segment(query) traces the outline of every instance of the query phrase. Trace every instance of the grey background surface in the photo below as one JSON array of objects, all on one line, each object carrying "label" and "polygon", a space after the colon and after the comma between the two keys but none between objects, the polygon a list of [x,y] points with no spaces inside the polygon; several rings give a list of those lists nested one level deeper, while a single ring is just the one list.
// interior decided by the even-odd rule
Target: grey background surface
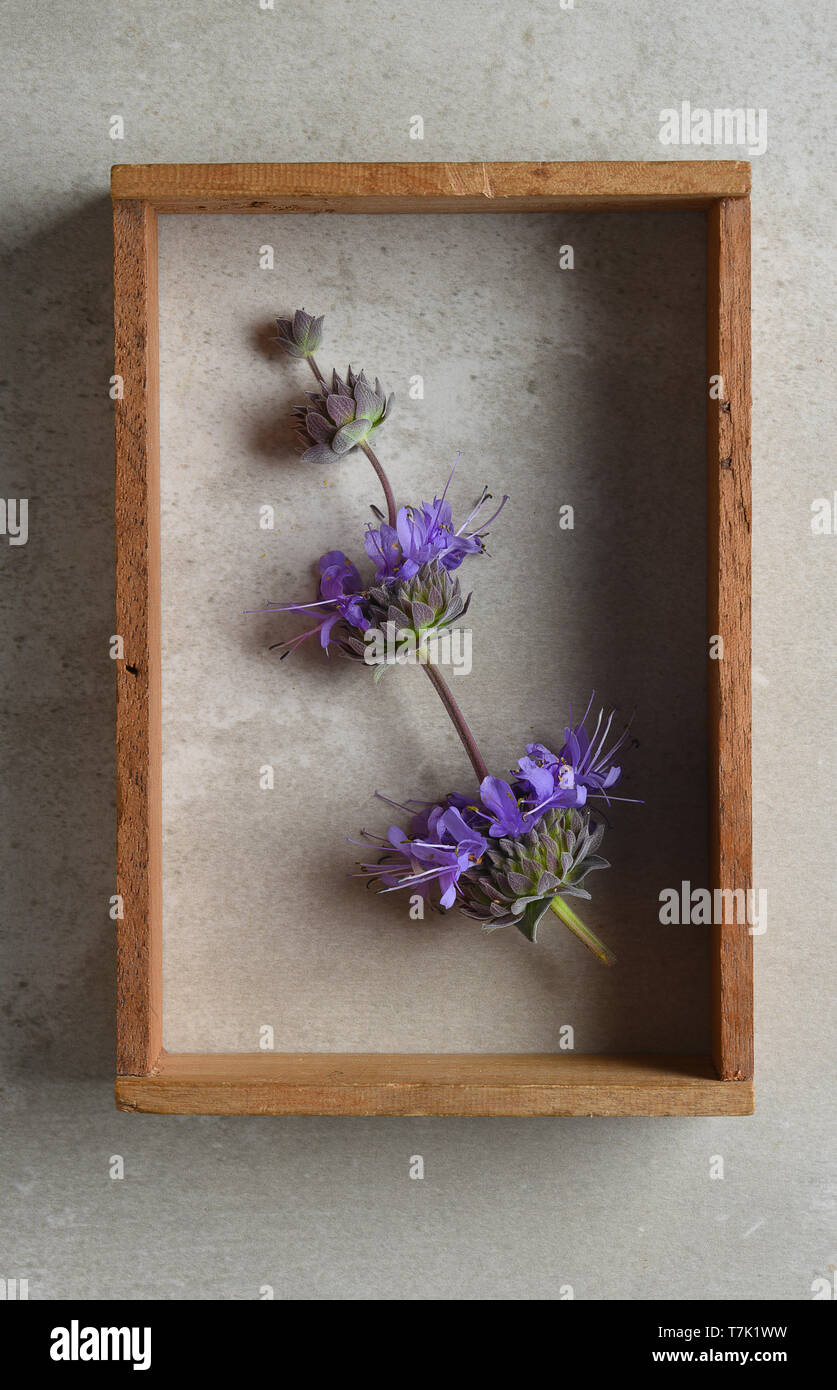
[{"label": "grey background surface", "polygon": [[[620,216],[165,217],[160,230],[162,439],[164,1044],[170,1051],[253,1050],[267,1024],[279,1051],[553,1051],[569,1023],[577,1051],[708,1052],[707,931],[659,925],[660,886],[706,883],[705,498],[705,217],[699,213]],[[484,936],[457,913],[413,923],[407,893],[377,898],[345,880],[361,853],[345,840],[405,819],[373,797],[376,789],[399,801],[474,789],[471,768],[429,683],[414,669],[389,673],[376,689],[367,670],[323,655],[313,642],[282,663],[268,644],[312,626],[304,617],[244,615],[269,600],[314,598],[313,560],[340,545],[371,575],[361,538],[380,486],[360,453],[329,469],[302,464],[287,414],[312,383],[307,365],[283,359],[270,345],[270,309],[300,302],[328,313],[321,363],[362,361],[398,394],[377,446],[400,500],[433,499],[462,451],[449,494],[459,526],[485,481],[509,502],[491,529],[488,557],[461,566],[473,669],[447,675],[491,770],[506,776],[529,741],[561,744],[569,700],[580,718],[593,692],[620,705],[615,729],[637,711],[618,795],[645,799],[641,807],[614,801],[604,850],[615,871],[599,875],[582,915],[619,957],[610,971],[560,930],[542,929],[536,950],[516,931]],[[425,397],[411,401],[407,383],[421,370]],[[274,245],[274,270],[259,268],[259,247]],[[203,302],[214,306],[211,334],[198,328]],[[560,247],[573,245],[574,269],[558,270]],[[274,506],[274,530],[258,526],[263,504]],[[557,525],[565,502],[574,506],[572,531]],[[274,768],[273,789],[259,786],[263,766]]]},{"label": "grey background surface", "polygon": [[[2,229],[9,283],[4,335],[4,496],[30,498],[30,541],[2,554],[4,621],[3,1115],[2,1278],[29,1278],[31,1297],[255,1298],[266,1283],[282,1298],[551,1298],[570,1283],[577,1298],[811,1297],[811,1282],[835,1269],[833,902],[835,536],[811,534],[811,503],[835,493],[831,134],[833,9],[824,3],[577,5],[355,7],[326,0],[318,9],[209,1],[198,12],[160,2],[69,4],[46,16],[15,0],[2,19],[11,57],[3,102]],[[678,104],[768,108],[768,149],[754,165],[754,687],[756,884],[768,891],[769,928],[757,944],[757,1116],[738,1120],[345,1121],[130,1117],[112,1110],[113,938],[106,905],[113,886],[112,470],[109,167],[114,162],[215,160],[746,157],[745,149],[667,149],[658,144],[659,110]],[[212,332],[213,301],[194,302],[196,360]],[[425,1181],[408,1179],[410,1155],[425,1156]],[[123,114],[126,139],[112,143],[107,122]],[[125,1156],[125,1180],[109,1179],[112,1154]],[[408,139],[413,114],[425,119],[424,141]],[[724,1157],[725,1179],[710,1181],[711,1156]],[[339,329],[354,352],[354,324]]]}]

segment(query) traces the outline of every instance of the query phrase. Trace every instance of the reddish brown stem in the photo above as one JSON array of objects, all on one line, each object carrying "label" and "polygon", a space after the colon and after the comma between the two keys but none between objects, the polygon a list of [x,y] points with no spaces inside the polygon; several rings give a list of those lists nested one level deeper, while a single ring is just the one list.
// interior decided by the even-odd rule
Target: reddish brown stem
[{"label": "reddish brown stem", "polygon": [[423,668],[434,686],[460,738],[480,783],[488,775],[487,768],[465,719],[446,682],[436,667],[425,663]]}]

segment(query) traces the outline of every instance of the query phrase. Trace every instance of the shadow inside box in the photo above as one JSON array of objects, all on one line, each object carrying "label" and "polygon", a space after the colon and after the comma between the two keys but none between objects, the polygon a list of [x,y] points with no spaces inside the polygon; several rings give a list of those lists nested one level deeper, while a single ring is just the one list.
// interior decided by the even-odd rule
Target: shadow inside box
[{"label": "shadow inside box", "polygon": [[[705,385],[705,216],[700,213],[642,213],[457,219],[467,226],[502,221],[523,248],[521,288],[534,321],[531,382],[519,378],[505,408],[512,418],[527,392],[537,413],[531,442],[525,439],[527,422],[486,445],[494,474],[509,477],[505,459],[516,446],[518,495],[492,536],[493,565],[472,582],[480,601],[472,607],[476,683],[468,690],[469,715],[487,738],[491,769],[503,777],[528,740],[560,737],[568,697],[579,714],[594,689],[597,704],[618,698],[618,720],[637,711],[619,792],[644,804],[604,808],[612,822],[605,851],[615,868],[597,878],[584,915],[618,955],[617,970],[604,971],[568,936],[560,957],[525,945],[516,991],[544,1020],[540,1043],[558,1046],[555,1019],[569,1008],[579,1014],[576,1046],[585,1051],[707,1053],[709,1032],[709,945],[700,926],[663,927],[658,917],[662,889],[707,881]],[[400,948],[392,945],[391,899],[364,899],[343,939],[375,961],[384,995],[398,977]],[[434,696],[403,683],[388,696],[388,710],[402,721],[417,794],[432,795],[433,761],[421,748]],[[502,400],[507,361],[499,350],[483,362],[478,389],[469,383],[455,344],[449,349],[464,437],[477,437],[484,400]],[[565,292],[566,322],[555,320],[535,292],[550,256],[567,243],[576,247],[575,266]],[[457,932],[474,930],[474,997],[490,998],[502,975],[475,958],[478,951],[493,950],[498,964],[512,948],[458,921]],[[297,659],[290,707],[307,712],[325,698],[310,651]],[[266,410],[249,445],[263,459],[274,450],[278,467],[295,459],[281,424],[273,429]],[[297,866],[301,895],[334,894],[340,875],[313,856]],[[319,966],[287,975],[287,987],[303,990],[299,1008],[330,1009]],[[406,262],[416,219],[396,219],[401,270]],[[174,974],[195,956],[186,936],[168,958]],[[384,721],[363,696],[371,747]],[[254,633],[277,636],[264,620],[243,639],[252,653]],[[344,673],[327,698],[351,699]],[[359,982],[357,1009],[377,1007]],[[403,478],[409,465],[395,442],[392,455]],[[553,692],[551,709],[535,698],[540,685]],[[574,524],[563,527],[561,507],[570,501]],[[490,245],[478,266],[487,277],[492,266]],[[410,324],[421,358],[421,322]],[[315,554],[318,537],[312,523],[306,543]],[[407,1051],[408,1037],[381,1043]],[[435,927],[427,942],[445,952]],[[295,375],[299,398],[311,383]],[[283,790],[292,801],[299,791],[290,781]],[[474,1033],[474,1050],[492,1043]],[[510,288],[500,280],[492,288],[499,296]],[[538,729],[530,726],[530,709],[537,709]],[[339,988],[340,966],[328,979]]]}]

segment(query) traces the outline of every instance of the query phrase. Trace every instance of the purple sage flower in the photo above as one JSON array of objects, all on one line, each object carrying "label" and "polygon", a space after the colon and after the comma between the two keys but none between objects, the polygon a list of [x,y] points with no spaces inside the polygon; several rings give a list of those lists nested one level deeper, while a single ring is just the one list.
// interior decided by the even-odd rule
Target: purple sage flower
[{"label": "purple sage flower", "polygon": [[604,711],[600,710],[592,735],[588,736],[584,726],[595,696],[591,695],[587,710],[578,725],[565,728],[564,733],[565,742],[560,755],[575,768],[578,781],[592,792],[605,795],[621,776],[621,765],[614,764],[614,758],[629,736],[630,722],[626,725],[621,734],[610,747],[605,748],[616,711],[612,711],[602,729]]},{"label": "purple sage flower", "polygon": [[610,747],[606,747],[615,712],[611,712],[603,728],[604,710],[600,711],[591,737],[584,727],[593,702],[593,695],[579,724],[564,727],[564,744],[557,755],[541,743],[527,745],[527,756],[520,759],[516,774],[515,790],[527,808],[527,816],[541,814],[550,809],[583,807],[589,795],[600,795],[609,800],[608,791],[619,781],[622,767],[613,761],[628,736],[629,725]]},{"label": "purple sage flower", "polygon": [[592,736],[583,727],[592,706],[592,697],[582,721],[569,724],[558,756],[542,744],[529,744],[513,785],[497,776],[486,775],[471,798],[452,791],[438,803],[411,800],[401,804],[381,798],[410,816],[410,833],[391,825],[385,837],[376,836],[353,842],[376,849],[381,857],[374,863],[360,863],[360,875],[386,892],[401,888],[413,889],[427,899],[438,891],[441,908],[457,906],[464,915],[480,922],[486,932],[514,924],[529,941],[535,942],[539,925],[550,910],[601,962],[612,965],[615,956],[569,905],[568,898],[591,898],[584,881],[591,872],[609,866],[597,852],[606,828],[598,813],[586,804],[588,793],[605,796],[622,774],[613,758],[628,736],[627,727],[613,745],[607,746],[614,715],[599,714]]},{"label": "purple sage flower", "polygon": [[318,561],[319,581],[319,599],[307,604],[293,603],[269,605],[266,609],[247,611],[305,613],[317,610],[315,626],[287,641],[274,645],[284,648],[282,660],[308,638],[317,634],[322,648],[327,652],[336,626],[342,622],[347,626],[365,631],[372,625],[367,614],[368,601],[359,572],[342,551],[334,550],[324,554]]},{"label": "purple sage flower", "polygon": [[350,625],[365,631],[371,625],[364,608],[366,603],[361,577],[357,569],[340,550],[325,553],[318,562],[320,577],[319,591],[322,599],[334,604],[334,611],[328,611],[320,623],[320,644],[327,649],[331,632],[336,623],[343,619]]},{"label": "purple sage flower", "polygon": [[456,807],[434,806],[427,816],[427,830],[424,836],[409,836],[398,826],[390,826],[386,838],[378,837],[355,843],[385,851],[379,863],[361,864],[361,877],[374,878],[385,885],[383,892],[404,888],[428,898],[432,887],[438,886],[440,908],[449,909],[457,898],[457,885],[461,875],[479,864],[487,848],[486,839],[467,822]]},{"label": "purple sage flower", "polygon": [[561,755],[557,756],[541,744],[527,745],[527,756],[520,759],[516,774],[515,789],[530,816],[541,814],[549,809],[582,807],[587,801],[587,787],[579,781],[576,768]]},{"label": "purple sage flower", "polygon": [[530,829],[531,824],[523,813],[515,793],[507,782],[498,777],[487,776],[480,785],[480,801],[488,813],[489,825],[488,830],[491,837],[512,838],[525,834]]},{"label": "purple sage flower", "polygon": [[367,553],[376,566],[376,579],[380,581],[392,578],[411,579],[424,564],[435,561],[448,572],[457,569],[467,555],[484,553],[486,529],[500,512],[508,499],[505,495],[498,508],[473,531],[465,529],[475,521],[491,495],[485,488],[467,518],[458,529],[454,531],[451,505],[445,498],[455,468],[455,464],[441,498],[434,498],[432,503],[423,502],[416,506],[405,506],[399,509],[395,528],[384,522],[377,528],[370,527],[366,532],[365,545]]}]

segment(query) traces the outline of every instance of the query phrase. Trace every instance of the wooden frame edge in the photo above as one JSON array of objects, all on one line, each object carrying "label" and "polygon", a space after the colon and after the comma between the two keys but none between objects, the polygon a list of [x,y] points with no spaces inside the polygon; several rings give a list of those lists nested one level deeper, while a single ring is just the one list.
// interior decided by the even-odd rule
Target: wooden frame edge
[{"label": "wooden frame edge", "polygon": [[[115,373],[123,380],[123,397],[116,401],[117,487],[117,631],[124,641],[124,661],[117,662],[117,887],[125,914],[118,924],[117,1107],[159,1113],[579,1115],[592,1114],[704,1115],[753,1113],[752,939],[745,924],[712,929],[712,1052],[716,1074],[670,1075],[638,1084],[625,1075],[605,1082],[570,1073],[563,1055],[551,1060],[564,1070],[561,1079],[462,1082],[428,1077],[304,1083],[279,1075],[250,1078],[235,1070],[247,1055],[208,1054],[200,1077],[191,1055],[169,1056],[162,1050],[161,719],[160,612],[158,299],[157,294],[157,211],[437,210],[462,211],[512,210],[518,197],[529,210],[628,210],[639,207],[708,207],[708,371],[724,380],[723,400],[709,402],[707,442],[710,555],[708,613],[710,631],[725,637],[725,662],[710,661],[710,800],[713,885],[723,888],[749,887],[751,879],[750,575],[749,164],[710,161],[669,165],[401,165],[117,166],[114,170]],[[309,188],[274,193],[262,206],[231,206],[241,192],[227,185],[217,208],[201,202],[208,190],[188,186],[167,209],[158,179],[170,170],[225,171],[265,169],[269,180],[329,178],[327,170],[345,170],[348,186],[322,194],[322,208]],[[681,181],[677,193],[615,193],[615,171],[639,169]],[[387,180],[398,169],[410,180],[431,171],[410,209],[405,191],[386,192]],[[516,192],[514,179],[546,167],[559,181],[529,195]],[[598,167],[606,181],[572,193],[560,181]],[[722,197],[697,181],[706,170],[735,190]],[[473,185],[487,171],[500,170],[500,194]],[[158,192],[149,197],[130,197],[149,173]],[[369,172],[370,192],[359,193],[352,183],[359,169]],[[738,789],[732,801],[719,801],[721,786]],[[597,1058],[576,1059],[594,1076]],[[232,1095],[242,1102],[240,1112],[229,1108]],[[470,1053],[448,1059],[464,1066]]]},{"label": "wooden frame edge", "polygon": [[[715,202],[707,215],[707,354],[709,383],[716,382],[716,396],[708,395],[707,448],[707,521],[709,541],[707,613],[708,638],[722,638],[723,656],[708,660],[710,855],[711,886],[724,892],[752,891],[751,573],[750,205],[748,199]],[[749,928],[730,899],[729,919],[711,929],[712,1052],[722,1080],[745,1080],[753,1077],[753,943]]]},{"label": "wooden frame edge", "polygon": [[413,212],[451,212],[484,211],[489,200],[493,211],[622,210],[656,207],[708,208],[714,200],[747,196],[750,189],[750,165],[741,161],[567,162],[480,162],[464,163],[380,163],[136,165],[115,165],[111,172],[112,199],[145,200],[160,212]]},{"label": "wooden frame edge", "polygon": [[117,1108],[137,1113],[302,1115],[577,1116],[678,1116],[743,1115],[753,1113],[752,1083],[719,1081],[710,1058],[655,1055],[580,1056],[573,1054],[163,1054],[151,1076],[118,1078],[116,1085]]},{"label": "wooden frame edge", "polygon": [[122,638],[124,659],[117,662],[117,889],[123,913],[117,924],[117,1068],[120,1073],[150,1072],[162,1049],[162,872],[160,604],[158,291],[157,282],[157,216],[147,202],[121,201],[114,204],[114,287],[115,373],[123,391],[115,403],[116,465],[116,633]]}]

